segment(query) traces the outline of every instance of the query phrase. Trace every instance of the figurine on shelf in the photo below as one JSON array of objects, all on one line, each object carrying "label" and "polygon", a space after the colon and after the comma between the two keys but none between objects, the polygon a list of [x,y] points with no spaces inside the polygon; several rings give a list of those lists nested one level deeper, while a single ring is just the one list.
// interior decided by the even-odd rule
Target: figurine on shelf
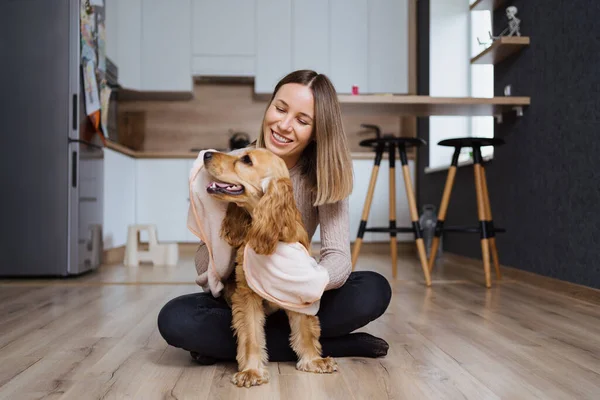
[{"label": "figurine on shelf", "polygon": [[517,7],[513,6],[506,7],[506,15],[508,19],[508,27],[503,30],[498,36],[493,36],[489,31],[490,39],[496,40],[502,36],[521,36],[520,30],[520,26],[521,20],[515,16],[518,11]]},{"label": "figurine on shelf", "polygon": [[479,38],[478,36],[477,39],[479,45],[485,47],[483,48],[487,48],[493,41],[493,40],[490,42],[482,42]]}]

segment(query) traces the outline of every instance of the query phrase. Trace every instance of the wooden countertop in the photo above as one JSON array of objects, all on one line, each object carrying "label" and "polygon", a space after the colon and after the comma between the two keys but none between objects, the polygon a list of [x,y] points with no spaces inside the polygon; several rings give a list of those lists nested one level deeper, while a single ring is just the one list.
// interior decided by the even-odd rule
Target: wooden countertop
[{"label": "wooden countertop", "polygon": [[[133,150],[115,142],[108,140],[106,142],[106,148],[113,150],[133,158],[140,159],[186,159],[196,159],[198,152],[172,152],[150,151],[139,151]],[[374,160],[375,152],[352,152],[351,156],[353,160]],[[408,159],[414,159],[413,152],[408,152]],[[383,155],[383,159],[387,159],[388,157],[387,153]]]},{"label": "wooden countertop", "polygon": [[338,95],[343,112],[360,112],[372,108],[382,112],[386,111],[394,115],[404,115],[421,117],[434,116],[495,116],[510,112],[516,107],[526,107],[530,105],[530,98],[513,96],[486,98],[460,97],[437,97],[417,95],[356,95]]},{"label": "wooden countertop", "polygon": [[108,140],[106,142],[106,147],[110,149],[131,157],[133,158],[148,159],[156,158],[160,159],[167,158],[194,159],[197,157],[198,153],[189,151],[189,152],[182,151],[180,152],[146,151],[136,151],[115,142]]}]

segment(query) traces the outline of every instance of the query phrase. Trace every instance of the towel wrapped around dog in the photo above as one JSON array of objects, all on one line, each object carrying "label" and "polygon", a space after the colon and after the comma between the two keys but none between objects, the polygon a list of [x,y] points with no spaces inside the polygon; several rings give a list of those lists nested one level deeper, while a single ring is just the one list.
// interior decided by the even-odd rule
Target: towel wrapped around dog
[{"label": "towel wrapped around dog", "polygon": [[[243,267],[249,287],[262,297],[283,308],[310,315],[315,315],[319,309],[320,299],[329,281],[328,272],[313,259],[301,243],[279,243],[274,254],[266,256],[257,254],[248,245],[244,250],[244,263]],[[223,282],[233,271],[234,266],[232,259],[236,254],[225,240],[220,237],[220,228],[227,209],[227,203],[218,200],[207,193],[206,189],[211,182],[211,178],[204,168],[204,153],[212,149],[200,152],[192,167],[189,177],[190,203],[187,224],[189,230],[206,245],[209,253],[209,264],[206,272],[198,276],[196,281],[205,291],[209,290],[216,297],[220,296],[224,287]],[[241,153],[244,149],[234,151],[229,154]]]}]

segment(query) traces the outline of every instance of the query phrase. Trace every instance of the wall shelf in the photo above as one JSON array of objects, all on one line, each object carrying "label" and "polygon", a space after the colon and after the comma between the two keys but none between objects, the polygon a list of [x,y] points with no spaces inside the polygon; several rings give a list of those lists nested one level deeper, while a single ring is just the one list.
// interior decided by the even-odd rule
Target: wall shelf
[{"label": "wall shelf", "polygon": [[499,8],[505,3],[506,3],[506,0],[478,0],[476,1],[470,5],[470,10],[495,10]]},{"label": "wall shelf", "polygon": [[471,59],[471,64],[491,64],[496,65],[510,56],[521,50],[530,44],[530,38],[522,36],[515,36],[511,37],[501,37],[493,42],[491,45],[476,56]]},{"label": "wall shelf", "polygon": [[484,98],[462,97],[439,97],[412,95],[337,95],[343,112],[351,112],[357,114],[375,109],[379,112],[387,112],[391,114],[416,116],[421,117],[450,115],[461,116],[499,116],[517,109],[521,110],[530,104],[530,97],[504,97]]}]

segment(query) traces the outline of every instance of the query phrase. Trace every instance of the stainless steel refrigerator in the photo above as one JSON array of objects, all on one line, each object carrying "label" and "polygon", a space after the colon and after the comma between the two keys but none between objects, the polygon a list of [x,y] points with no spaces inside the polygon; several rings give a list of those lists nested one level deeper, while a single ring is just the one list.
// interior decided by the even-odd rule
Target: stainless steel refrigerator
[{"label": "stainless steel refrigerator", "polygon": [[0,208],[0,276],[64,276],[80,274],[98,267],[102,256],[103,184],[104,153],[100,136],[91,136],[85,141],[82,133],[89,122],[83,109],[84,104],[81,63],[80,0],[0,0],[0,186],[2,190]]}]

